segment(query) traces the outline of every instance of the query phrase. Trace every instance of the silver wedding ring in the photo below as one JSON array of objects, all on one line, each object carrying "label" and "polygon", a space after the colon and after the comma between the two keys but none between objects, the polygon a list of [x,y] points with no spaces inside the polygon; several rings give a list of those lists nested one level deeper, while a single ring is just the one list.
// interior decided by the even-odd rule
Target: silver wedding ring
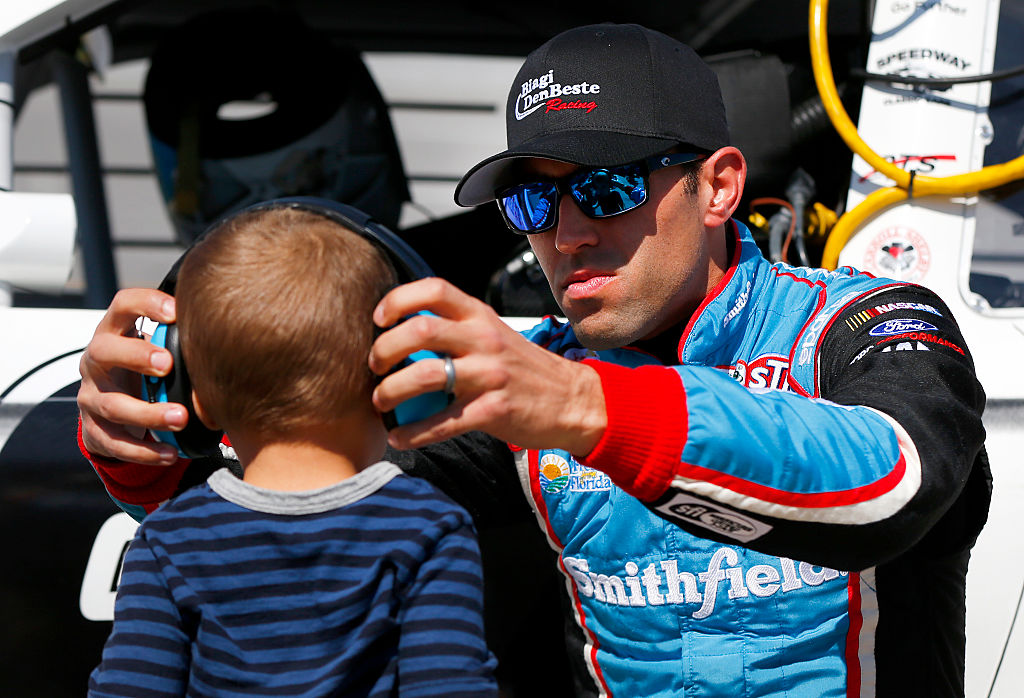
[{"label": "silver wedding ring", "polygon": [[452,358],[449,356],[445,356],[444,359],[445,384],[443,389],[446,394],[451,395],[454,393],[454,388],[456,380],[456,374],[454,364]]}]

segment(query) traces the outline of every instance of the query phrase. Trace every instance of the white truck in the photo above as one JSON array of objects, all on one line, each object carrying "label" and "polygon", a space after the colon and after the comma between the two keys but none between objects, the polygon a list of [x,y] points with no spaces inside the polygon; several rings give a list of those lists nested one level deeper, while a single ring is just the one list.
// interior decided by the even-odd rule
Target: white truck
[{"label": "white truck", "polygon": [[[1024,206],[1020,169],[1003,174],[998,186],[929,195],[928,178],[958,175],[1016,160],[1024,147],[1023,0],[835,0],[830,13],[825,67],[809,46],[816,19],[804,4],[706,0],[671,8],[654,3],[615,9],[611,4],[518,2],[514,13],[456,3],[382,2],[360,7],[316,0],[294,4],[305,22],[359,52],[388,104],[411,195],[402,210],[397,229],[415,247],[428,250],[437,271],[510,315],[550,305],[536,264],[490,210],[462,212],[451,202],[455,181],[472,163],[503,148],[505,94],[526,52],[562,28],[593,21],[636,21],[677,36],[694,46],[720,73],[735,141],[751,159],[751,180],[740,214],[759,230],[768,254],[814,265],[847,265],[929,286],[942,296],[962,326],[988,397],[985,419],[995,490],[989,521],[973,553],[968,581],[967,696],[1016,696],[1024,682],[1024,631],[1016,623],[1024,591],[1024,537],[1015,534],[1016,503],[1024,494],[1024,374],[1014,368],[1024,354]],[[80,695],[109,630],[120,562],[136,524],[116,509],[78,451],[75,439],[78,359],[112,293],[121,286],[154,286],[183,248],[160,195],[142,98],[149,56],[168,28],[206,11],[246,3],[167,0],[21,0],[0,5],[0,518],[5,556],[0,691],[3,695]],[[857,115],[848,124],[868,148],[853,155],[826,117],[829,98],[820,74],[840,85],[832,102]],[[443,244],[466,232],[491,241],[466,258]],[[902,185],[881,208],[857,212],[859,203],[894,184]],[[789,243],[783,239],[790,215],[797,218]]]}]

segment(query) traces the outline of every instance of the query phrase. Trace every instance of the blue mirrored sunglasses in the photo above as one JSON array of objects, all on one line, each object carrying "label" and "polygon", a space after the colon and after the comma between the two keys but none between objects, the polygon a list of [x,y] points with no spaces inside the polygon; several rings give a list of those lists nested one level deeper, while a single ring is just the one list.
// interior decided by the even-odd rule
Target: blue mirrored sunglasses
[{"label": "blue mirrored sunglasses", "polygon": [[579,170],[557,179],[541,180],[520,184],[498,191],[496,197],[499,208],[508,227],[514,232],[525,234],[539,233],[553,228],[557,222],[559,195],[568,193],[583,213],[592,218],[599,219],[618,215],[634,209],[646,202],[649,188],[648,176],[653,171],[667,167],[691,163],[706,158],[705,154],[685,153],[675,153],[655,156],[633,163],[612,167]]}]

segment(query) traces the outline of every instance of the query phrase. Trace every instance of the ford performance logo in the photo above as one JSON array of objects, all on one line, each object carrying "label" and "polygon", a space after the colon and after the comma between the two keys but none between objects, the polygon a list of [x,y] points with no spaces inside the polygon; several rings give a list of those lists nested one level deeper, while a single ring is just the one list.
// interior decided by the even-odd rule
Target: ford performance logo
[{"label": "ford performance logo", "polygon": [[927,322],[914,319],[896,319],[889,320],[872,328],[869,333],[872,336],[878,337],[889,336],[908,332],[921,331],[937,331],[937,327]]}]

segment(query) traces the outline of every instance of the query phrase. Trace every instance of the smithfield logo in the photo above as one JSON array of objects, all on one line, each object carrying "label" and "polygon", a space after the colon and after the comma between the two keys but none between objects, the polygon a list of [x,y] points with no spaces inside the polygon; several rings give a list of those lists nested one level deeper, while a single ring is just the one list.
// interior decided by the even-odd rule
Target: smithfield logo
[{"label": "smithfield logo", "polygon": [[540,487],[545,493],[554,494],[562,491],[569,484],[570,468],[568,462],[558,454],[548,453],[541,457],[538,470]]},{"label": "smithfield logo", "polygon": [[723,320],[723,327],[727,326],[743,309],[746,306],[750,296],[751,282],[748,281],[743,291],[739,296],[735,304],[725,316]]},{"label": "smithfield logo", "polygon": [[600,85],[586,82],[567,85],[554,82],[553,69],[539,77],[528,80],[521,85],[521,93],[517,96],[514,111],[516,120],[520,120],[543,107],[547,107],[545,111],[559,111],[567,109],[584,109],[588,114],[597,107],[596,102],[579,99],[579,95],[596,95],[600,93]]},{"label": "smithfield logo", "polygon": [[731,547],[720,547],[704,559],[690,557],[652,560],[648,555],[639,560],[627,560],[617,575],[618,570],[603,570],[587,558],[565,556],[563,560],[566,573],[570,576],[581,597],[610,606],[632,609],[649,606],[675,606],[679,611],[689,610],[692,618],[700,620],[712,616],[722,604],[731,605],[746,599],[754,600],[774,597],[782,604],[791,593],[804,594],[815,587],[840,588],[847,583],[848,572],[784,558],[763,557],[761,564],[753,564]]},{"label": "smithfield logo", "polygon": [[900,334],[907,332],[936,331],[937,327],[929,323],[920,320],[912,319],[897,319],[884,322],[872,328],[869,333],[872,336],[879,337]]}]

